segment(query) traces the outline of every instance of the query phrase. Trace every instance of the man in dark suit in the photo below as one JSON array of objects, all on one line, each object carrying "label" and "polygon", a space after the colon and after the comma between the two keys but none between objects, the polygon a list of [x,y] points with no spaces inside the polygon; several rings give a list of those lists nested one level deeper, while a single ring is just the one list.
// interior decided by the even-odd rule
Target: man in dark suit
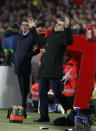
[{"label": "man in dark suit", "polygon": [[34,120],[36,122],[49,122],[48,109],[48,97],[47,93],[49,89],[49,84],[51,85],[52,89],[53,92],[55,96],[59,101],[65,110],[65,111],[67,110],[65,104],[65,100],[64,102],[63,96],[60,90],[60,79],[62,78],[63,72],[63,58],[65,50],[67,45],[71,45],[73,43],[73,39],[71,30],[69,26],[69,18],[67,17],[64,18],[66,19],[59,19],[57,22],[57,23],[54,28],[54,32],[48,36],[48,37],[46,41],[45,50],[42,57],[41,58],[41,65],[39,69],[39,86],[40,104],[40,119]]},{"label": "man in dark suit", "polygon": [[[17,41],[16,46],[15,52],[14,55],[14,70],[17,75],[20,88],[22,99],[22,105],[24,108],[24,116],[26,119],[27,115],[25,110],[27,106],[26,99],[27,101],[27,96],[29,91],[30,81],[31,65],[31,60],[33,53],[33,46],[39,43],[39,36],[38,36],[36,31],[34,27],[34,22],[32,22],[32,18],[30,19],[26,19],[21,22],[21,29],[22,33]],[[39,50],[38,50],[34,53],[39,53]]]}]

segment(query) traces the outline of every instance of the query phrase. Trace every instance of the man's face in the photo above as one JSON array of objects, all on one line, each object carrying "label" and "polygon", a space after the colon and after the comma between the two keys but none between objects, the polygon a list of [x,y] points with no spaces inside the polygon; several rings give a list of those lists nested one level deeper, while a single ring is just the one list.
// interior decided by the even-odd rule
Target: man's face
[{"label": "man's face", "polygon": [[29,23],[27,21],[23,21],[25,22],[22,22],[21,27],[22,32],[25,33],[29,31]]},{"label": "man's face", "polygon": [[58,20],[54,28],[54,31],[64,31],[64,22],[59,20]]}]

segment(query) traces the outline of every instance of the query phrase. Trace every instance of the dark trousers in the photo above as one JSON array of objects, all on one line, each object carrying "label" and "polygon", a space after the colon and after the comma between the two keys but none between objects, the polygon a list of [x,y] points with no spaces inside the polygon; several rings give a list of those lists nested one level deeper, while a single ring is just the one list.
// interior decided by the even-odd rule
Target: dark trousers
[{"label": "dark trousers", "polygon": [[43,118],[49,118],[48,113],[48,99],[49,101],[48,97],[49,85],[51,85],[53,93],[54,93],[54,95],[58,100],[63,107],[65,111],[68,109],[73,109],[72,104],[73,106],[73,96],[72,99],[66,96],[62,95],[62,92],[60,90],[60,80],[56,79],[53,79],[43,78],[39,80],[39,88],[40,102],[40,117]]},{"label": "dark trousers", "polygon": [[20,88],[22,100],[22,105],[25,109],[27,106],[27,97],[29,90],[30,80],[30,76],[29,75],[25,76],[27,75],[23,76],[25,75],[18,75],[20,74],[17,75]]}]

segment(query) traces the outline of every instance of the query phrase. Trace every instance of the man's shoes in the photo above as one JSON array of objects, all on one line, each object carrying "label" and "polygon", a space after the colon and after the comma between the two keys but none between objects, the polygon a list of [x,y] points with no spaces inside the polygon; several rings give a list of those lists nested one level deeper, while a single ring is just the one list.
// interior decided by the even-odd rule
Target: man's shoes
[{"label": "man's shoes", "polygon": [[44,118],[40,118],[33,121],[36,122],[49,122],[49,118],[45,119]]}]

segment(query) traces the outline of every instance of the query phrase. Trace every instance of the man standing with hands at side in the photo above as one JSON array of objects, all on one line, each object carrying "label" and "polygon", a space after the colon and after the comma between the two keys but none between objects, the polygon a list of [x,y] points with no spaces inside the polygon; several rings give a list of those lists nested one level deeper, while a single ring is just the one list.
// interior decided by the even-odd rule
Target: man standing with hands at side
[{"label": "man standing with hands at side", "polygon": [[[29,90],[30,82],[31,66],[31,60],[33,53],[33,46],[39,43],[39,37],[34,27],[34,23],[32,19],[33,18],[29,18],[24,20],[21,22],[21,28],[22,34],[21,34],[19,39],[17,40],[16,47],[14,55],[14,70],[17,75],[18,80],[20,88],[22,100],[22,105],[24,108],[24,115],[25,119],[27,117],[26,110],[25,110],[27,106],[27,97]],[[34,53],[39,53],[39,51],[38,49],[37,52]]]},{"label": "man standing with hands at side", "polygon": [[[73,43],[73,39],[71,30],[69,24],[69,18],[67,17],[64,18],[66,19],[59,19],[57,22],[57,23],[54,28],[54,32],[50,35],[48,37],[46,41],[45,50],[41,58],[41,64],[39,70],[39,86],[40,104],[40,118],[36,120],[33,121],[36,122],[49,122],[48,109],[48,94],[47,94],[49,90],[49,84],[51,85],[52,89],[53,92],[55,96],[59,101],[63,107],[66,112],[67,110],[65,105],[67,104],[65,100],[64,102],[63,96],[60,90],[60,79],[62,78],[63,74],[63,58],[66,48],[67,45],[71,45]],[[69,107],[70,109],[70,104]]]}]

